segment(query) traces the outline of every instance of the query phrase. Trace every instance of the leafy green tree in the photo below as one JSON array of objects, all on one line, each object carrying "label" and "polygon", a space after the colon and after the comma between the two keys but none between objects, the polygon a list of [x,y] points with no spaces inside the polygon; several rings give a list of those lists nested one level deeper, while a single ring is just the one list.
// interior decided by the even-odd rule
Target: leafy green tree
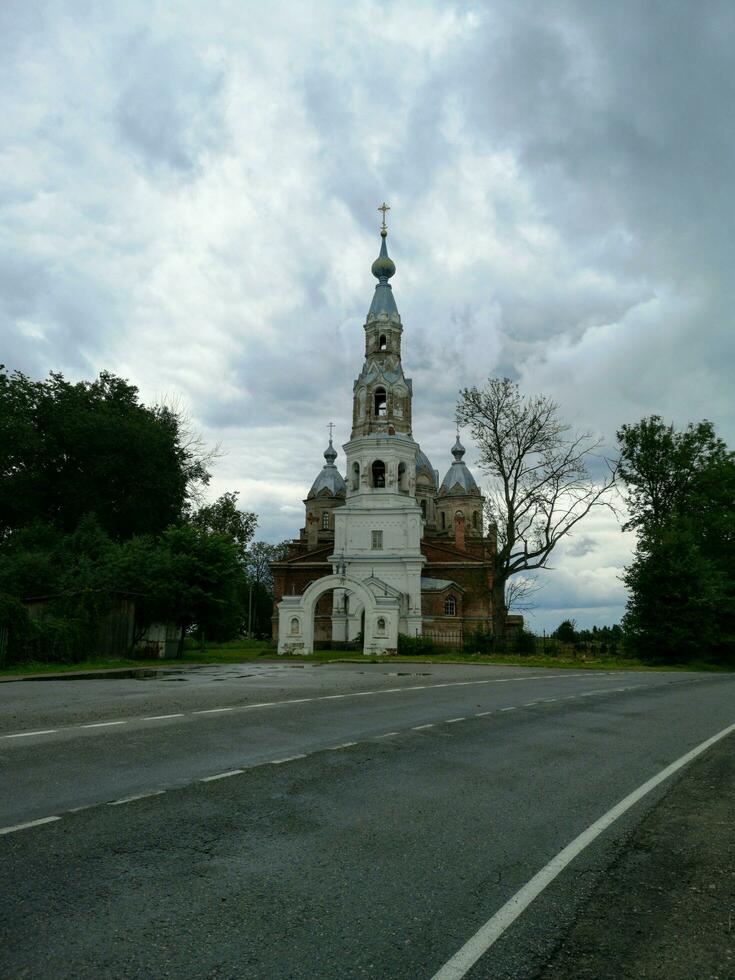
[{"label": "leafy green tree", "polygon": [[552,635],[555,638],[564,643],[574,643],[579,638],[576,629],[576,621],[567,619],[562,622]]},{"label": "leafy green tree", "polygon": [[140,402],[137,388],[105,371],[93,382],[70,383],[60,373],[52,373],[43,381],[33,381],[20,372],[9,373],[0,366],[0,539],[39,520],[69,533],[75,529],[85,514],[94,514],[103,530],[114,540],[123,540],[135,534],[155,533],[180,520],[188,501],[209,478],[206,466],[208,458],[186,432],[180,415],[165,406],[147,407]]},{"label": "leafy green tree", "polygon": [[627,504],[631,516],[627,525],[638,533],[636,557],[623,576],[630,593],[623,622],[627,646],[648,659],[679,661],[705,656],[735,659],[735,458],[707,420],[678,432],[654,415],[635,425],[623,426],[618,435],[621,448],[620,471],[628,489]]},{"label": "leafy green tree", "polygon": [[214,531],[228,536],[234,543],[239,560],[244,563],[248,562],[248,546],[254,534],[258,521],[257,514],[239,510],[237,506],[238,492],[227,492],[212,503],[201,507],[192,515],[191,522],[194,526],[203,530]]}]

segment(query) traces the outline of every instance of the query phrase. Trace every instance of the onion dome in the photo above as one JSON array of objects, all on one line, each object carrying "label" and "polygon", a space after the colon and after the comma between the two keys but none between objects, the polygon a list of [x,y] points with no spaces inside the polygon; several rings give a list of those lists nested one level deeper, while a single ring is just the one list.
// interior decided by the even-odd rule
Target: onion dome
[{"label": "onion dome", "polygon": [[307,499],[326,495],[334,497],[346,495],[346,485],[344,479],[335,465],[337,453],[333,446],[331,436],[329,444],[324,453],[326,463],[315,479],[308,494]]},{"label": "onion dome", "polygon": [[419,450],[416,462],[416,474],[417,480],[422,475],[429,477],[434,487],[436,487],[437,479],[435,475],[435,472],[429,459],[423,451]]},{"label": "onion dome", "polygon": [[391,286],[388,280],[395,274],[396,266],[388,254],[386,243],[387,230],[383,229],[381,232],[382,240],[380,252],[378,258],[373,262],[371,272],[378,280],[368,315],[368,320],[384,314],[389,318],[400,319]]},{"label": "onion dome", "polygon": [[443,480],[439,491],[440,495],[456,494],[461,495],[479,495],[480,491],[469,469],[463,460],[465,450],[458,437],[452,449],[454,460]]}]

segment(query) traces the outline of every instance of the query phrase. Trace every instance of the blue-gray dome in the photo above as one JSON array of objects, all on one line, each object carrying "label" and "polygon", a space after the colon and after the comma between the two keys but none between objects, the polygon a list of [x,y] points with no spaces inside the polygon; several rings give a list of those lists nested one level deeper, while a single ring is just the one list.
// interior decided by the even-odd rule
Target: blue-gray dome
[{"label": "blue-gray dome", "polygon": [[429,459],[426,454],[419,450],[416,462],[416,478],[423,474],[429,476],[433,486],[436,487],[436,478],[434,469]]},{"label": "blue-gray dome", "polygon": [[333,446],[331,436],[329,444],[324,453],[326,463],[315,479],[306,499],[317,497],[326,490],[331,497],[346,496],[346,485],[344,479],[334,464],[337,457],[337,453]]},{"label": "blue-gray dome", "polygon": [[463,461],[465,450],[458,437],[452,451],[455,460],[447,472],[443,480],[439,492],[440,496],[453,494],[462,495],[480,495],[480,491],[468,467]]}]

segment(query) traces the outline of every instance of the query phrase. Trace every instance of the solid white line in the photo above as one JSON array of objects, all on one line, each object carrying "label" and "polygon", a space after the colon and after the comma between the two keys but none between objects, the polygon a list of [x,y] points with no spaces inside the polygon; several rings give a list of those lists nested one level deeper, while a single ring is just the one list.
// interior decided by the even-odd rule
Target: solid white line
[{"label": "solid white line", "polygon": [[117,726],[126,724],[127,722],[125,719],[120,721],[111,721],[100,723],[94,723],[81,725],[80,727],[84,729]]},{"label": "solid white line", "polygon": [[57,732],[59,730],[40,730],[38,731],[24,732],[12,734],[5,735],[4,738],[18,738],[49,734]]},{"label": "solid white line", "polygon": [[540,893],[588,846],[621,816],[665,780],[719,741],[735,731],[735,724],[732,724],[689,751],[644,783],[614,806],[564,848],[502,906],[434,976],[431,980],[461,980],[478,960]]},{"label": "solid white line", "polygon": [[4,835],[29,828],[42,825],[51,822],[60,820],[60,816],[48,816],[50,817],[43,818],[13,826],[2,828],[0,828],[0,835]]},{"label": "solid white line", "polygon": [[399,735],[399,732],[390,732],[388,733],[383,734],[376,736],[373,738],[380,739]]},{"label": "solid white line", "polygon": [[164,790],[150,792],[134,795],[109,802],[107,806],[118,806],[139,800],[164,794]]},{"label": "solid white line", "polygon": [[245,771],[242,769],[233,769],[235,770],[228,771],[203,778],[198,781],[207,782],[214,781],[226,778],[233,776],[238,775]]},{"label": "solid white line", "polygon": [[305,754],[298,754],[290,757],[274,760],[270,760],[270,764],[277,765],[300,759],[307,757]]},{"label": "solid white line", "polygon": [[185,713],[177,713],[167,714],[155,716],[148,716],[141,719],[145,721],[152,720],[160,720],[179,717],[183,717]]},{"label": "solid white line", "polygon": [[234,710],[234,707],[219,707],[221,708],[203,709],[199,709],[192,712],[194,714],[200,714],[217,713],[228,712]]},{"label": "solid white line", "polygon": [[461,722],[467,719],[464,717],[456,717],[458,718],[454,718],[446,720],[445,723],[449,724],[452,723]]},{"label": "solid white line", "polygon": [[434,727],[434,724],[422,724],[424,725],[414,726],[412,730],[422,730],[432,728]]}]

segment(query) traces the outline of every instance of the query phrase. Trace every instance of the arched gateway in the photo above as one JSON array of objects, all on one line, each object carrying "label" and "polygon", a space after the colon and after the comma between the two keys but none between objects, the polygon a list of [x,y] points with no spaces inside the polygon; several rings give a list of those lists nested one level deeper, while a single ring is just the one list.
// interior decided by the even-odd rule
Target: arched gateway
[{"label": "arched gateway", "polygon": [[374,578],[365,583],[351,576],[332,574],[323,577],[311,583],[300,596],[284,596],[278,605],[279,623],[278,654],[309,654],[313,652],[314,642],[314,615],[317,602],[324,593],[333,590],[355,596],[364,609],[363,653],[367,654],[396,652],[400,611],[400,597],[391,589]]}]

